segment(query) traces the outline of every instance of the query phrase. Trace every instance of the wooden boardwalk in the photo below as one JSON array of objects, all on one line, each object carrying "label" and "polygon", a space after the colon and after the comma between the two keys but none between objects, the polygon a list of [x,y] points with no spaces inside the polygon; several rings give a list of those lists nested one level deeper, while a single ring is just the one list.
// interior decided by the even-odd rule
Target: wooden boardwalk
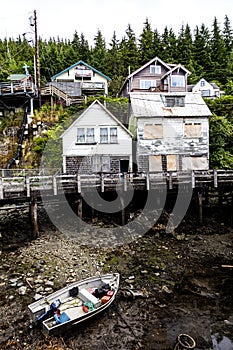
[{"label": "wooden boardwalk", "polygon": [[68,175],[64,174],[44,175],[28,174],[22,170],[20,175],[16,173],[11,173],[8,177],[6,171],[2,169],[2,176],[0,176],[0,201],[11,199],[28,198],[35,197],[56,196],[61,194],[76,193],[81,194],[86,191],[98,190],[100,192],[112,191],[120,189],[124,191],[133,190],[141,190],[143,191],[164,189],[171,190],[180,187],[184,190],[209,188],[233,190],[233,170],[228,171],[224,170],[195,171],[189,172],[157,172],[134,174],[136,173],[112,174],[96,174],[88,175],[82,174]]}]

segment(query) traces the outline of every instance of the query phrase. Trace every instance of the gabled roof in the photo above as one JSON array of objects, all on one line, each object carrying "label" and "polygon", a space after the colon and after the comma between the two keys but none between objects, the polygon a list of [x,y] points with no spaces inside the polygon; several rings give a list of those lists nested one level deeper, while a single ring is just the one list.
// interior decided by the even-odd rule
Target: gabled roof
[{"label": "gabled roof", "polygon": [[159,58],[157,56],[155,57],[151,60],[145,64],[129,75],[128,75],[127,79],[131,78],[133,76],[151,64],[156,61],[160,62],[160,64],[167,68],[169,70],[171,69],[168,65]]},{"label": "gabled roof", "polygon": [[181,69],[187,73],[188,75],[192,73],[191,72],[185,68],[185,67],[180,64],[179,64],[177,65],[176,65],[162,76],[161,79],[163,79],[167,76],[173,73],[175,70],[180,69]]},{"label": "gabled roof", "polygon": [[83,65],[84,65],[98,74],[105,78],[109,81],[112,79],[110,78],[99,71],[86,63],[83,61],[81,60],[72,65],[62,71],[51,77],[51,80],[53,80],[57,78],[59,76],[71,69],[78,65],[82,64]]},{"label": "gabled roof", "polygon": [[112,113],[97,100],[96,100],[77,118],[79,119],[75,119],[75,120],[64,132],[60,137],[63,138],[64,135],[72,128],[75,123],[85,116],[88,111],[96,104],[98,104],[113,120],[131,136],[129,137],[133,137],[132,133],[115,117]]}]

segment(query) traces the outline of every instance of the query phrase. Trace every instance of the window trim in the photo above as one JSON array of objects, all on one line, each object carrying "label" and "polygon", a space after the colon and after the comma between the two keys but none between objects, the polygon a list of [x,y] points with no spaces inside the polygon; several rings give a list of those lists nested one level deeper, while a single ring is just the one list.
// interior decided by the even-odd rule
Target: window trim
[{"label": "window trim", "polygon": [[[183,75],[173,74],[171,76],[171,87],[177,88],[176,87],[180,88],[181,86],[181,88],[185,87],[185,77]],[[173,80],[173,78],[178,78],[182,79],[182,84],[174,85]]]},{"label": "window trim", "polygon": [[[77,134],[76,145],[85,145],[96,144],[95,137],[96,139],[95,128],[93,127],[77,127]],[[93,140],[87,141],[89,140],[87,140],[89,136],[88,135],[88,130],[92,130],[91,129],[93,130]],[[82,135],[80,134],[83,139],[84,136],[84,139],[79,141],[78,139],[79,135],[79,131],[82,130],[83,130],[83,134]]]},{"label": "window trim", "polygon": [[[150,74],[155,75],[161,75],[161,66],[159,65],[153,64],[155,65],[150,65]],[[154,68],[155,72],[152,71]]]},{"label": "window trim", "polygon": [[[162,99],[165,107],[171,108],[174,107],[185,107],[185,95],[179,96],[171,95],[165,96],[167,95],[162,95]],[[170,102],[174,101],[174,103],[173,104]]]},{"label": "window trim", "polygon": [[[156,80],[148,79],[141,79],[140,82],[140,89],[143,90],[148,90],[153,87],[156,87],[157,86],[157,82]],[[148,82],[155,83],[153,86],[152,84],[148,87],[143,87],[142,85],[143,83],[147,83]]]}]

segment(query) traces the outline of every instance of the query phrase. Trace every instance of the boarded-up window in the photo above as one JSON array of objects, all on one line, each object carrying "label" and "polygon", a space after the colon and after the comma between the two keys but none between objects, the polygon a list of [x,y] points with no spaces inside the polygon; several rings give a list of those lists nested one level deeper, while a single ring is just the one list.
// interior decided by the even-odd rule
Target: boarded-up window
[{"label": "boarded-up window", "polygon": [[167,171],[176,171],[177,169],[177,155],[167,155]]},{"label": "boarded-up window", "polygon": [[144,139],[152,139],[163,138],[163,125],[161,124],[145,124],[144,127]]},{"label": "boarded-up window", "polygon": [[151,155],[150,157],[149,155],[149,170],[150,172],[157,171],[162,171],[162,157],[160,155],[156,156],[155,155]]},{"label": "boarded-up window", "polygon": [[207,157],[186,157],[182,159],[182,170],[208,170],[208,161]]},{"label": "boarded-up window", "polygon": [[185,123],[184,128],[184,137],[189,138],[202,137],[201,123]]}]

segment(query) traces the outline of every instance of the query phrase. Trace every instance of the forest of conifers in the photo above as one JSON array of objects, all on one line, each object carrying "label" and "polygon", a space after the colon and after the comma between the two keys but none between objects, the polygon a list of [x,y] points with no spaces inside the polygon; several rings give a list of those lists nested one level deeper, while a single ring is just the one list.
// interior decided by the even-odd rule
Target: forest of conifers
[{"label": "forest of conifers", "polygon": [[[129,66],[132,72],[156,56],[160,58],[167,63],[180,63],[193,73],[189,76],[189,84],[195,83],[202,77],[211,82],[217,82],[221,88],[232,90],[233,72],[233,33],[229,17],[225,15],[222,28],[215,16],[211,29],[202,24],[191,29],[188,24],[182,25],[177,35],[172,29],[165,26],[163,33],[159,33],[157,29],[153,29],[147,18],[144,24],[142,32],[137,38],[130,24],[126,27],[125,36],[118,40],[116,31],[108,44],[99,29],[94,39],[94,44],[90,46],[83,33],[79,34],[75,32],[72,40],[58,37],[47,40],[39,39],[40,69],[42,86],[53,76],[81,59],[112,79],[109,90],[111,95],[115,96],[129,71]],[[30,35],[19,35],[18,39],[6,38],[0,41],[0,81],[6,80],[9,74],[24,72],[22,67],[25,63],[30,66],[29,71],[33,75],[34,44]]]}]

